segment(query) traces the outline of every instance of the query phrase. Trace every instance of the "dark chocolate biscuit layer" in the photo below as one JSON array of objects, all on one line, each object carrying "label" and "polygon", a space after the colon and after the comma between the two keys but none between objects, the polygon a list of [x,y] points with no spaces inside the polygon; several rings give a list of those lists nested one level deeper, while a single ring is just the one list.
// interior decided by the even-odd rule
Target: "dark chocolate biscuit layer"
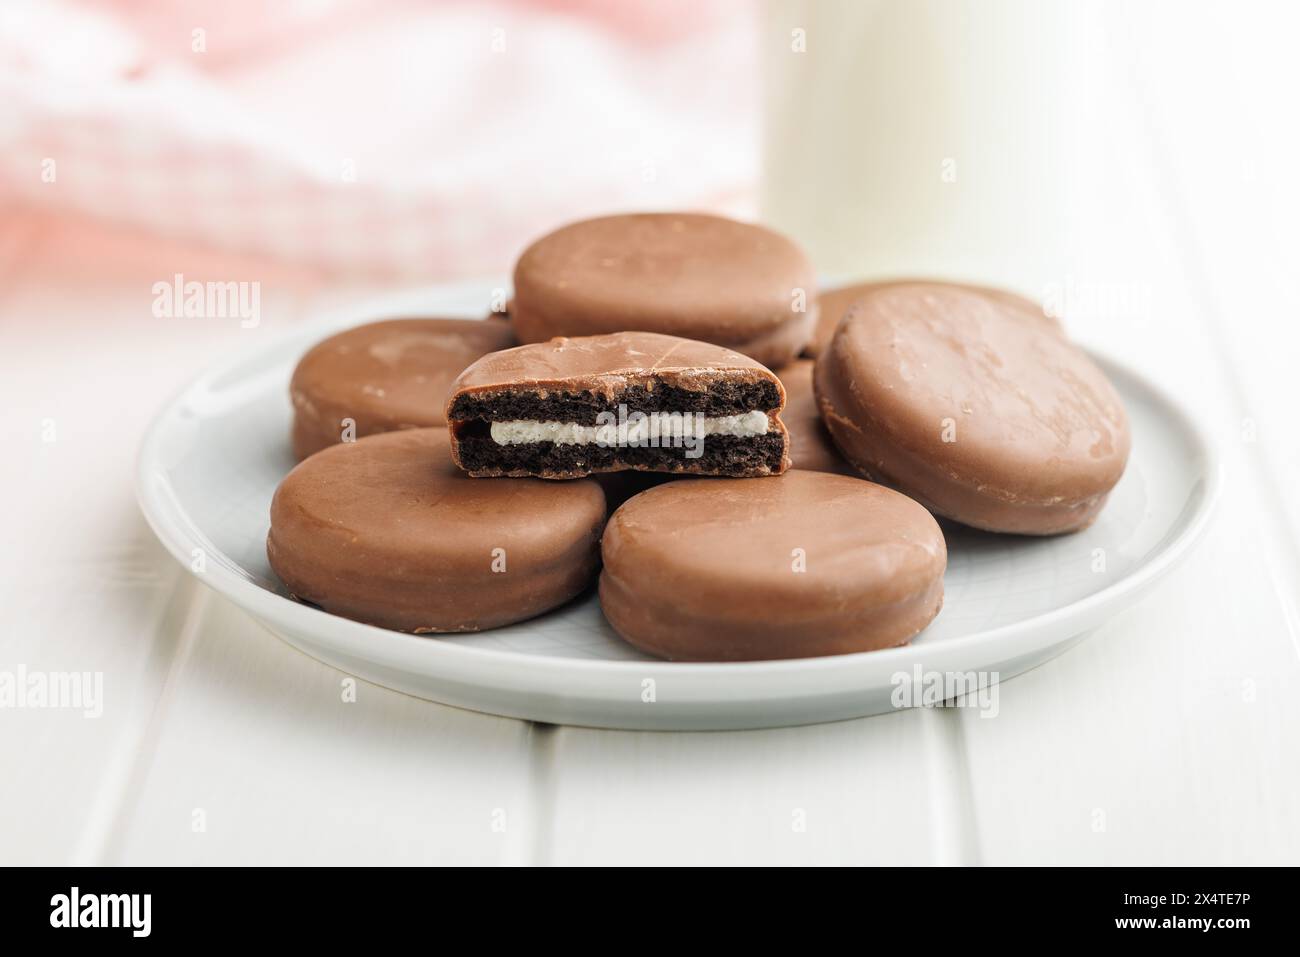
[{"label": "dark chocolate biscuit layer", "polygon": [[620,406],[624,406],[628,413],[639,412],[645,414],[658,411],[690,412],[712,417],[735,415],[750,411],[777,408],[782,402],[776,382],[760,380],[752,382],[720,382],[706,391],[687,389],[661,383],[653,387],[639,386],[628,387],[610,398],[588,391],[500,391],[457,395],[449,410],[450,421],[473,420],[493,421],[528,420],[573,422],[585,425],[596,424],[598,416],[604,412],[617,413]]},{"label": "dark chocolate biscuit layer", "polygon": [[780,473],[786,446],[785,433],[771,433],[753,438],[727,435],[709,436],[700,441],[701,456],[688,458],[683,447],[628,447],[562,444],[543,442],[501,446],[495,443],[485,430],[472,433],[462,433],[459,439],[461,466],[473,475],[483,477],[544,475],[551,478],[572,478],[627,469],[682,474],[710,474],[740,477],[759,476]]}]

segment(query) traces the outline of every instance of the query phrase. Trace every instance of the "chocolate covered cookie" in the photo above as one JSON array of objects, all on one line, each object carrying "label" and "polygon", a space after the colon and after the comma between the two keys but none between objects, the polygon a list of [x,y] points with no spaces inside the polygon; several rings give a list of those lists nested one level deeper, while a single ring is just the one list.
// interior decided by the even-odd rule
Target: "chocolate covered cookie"
[{"label": "chocolate covered cookie", "polygon": [[1018,308],[985,295],[949,285],[918,283],[883,287],[859,299],[840,324],[826,352],[817,361],[814,379],[820,411],[839,450],[865,474],[897,488],[941,514],[980,529],[1027,534],[1051,534],[1076,530],[1092,523],[1123,472],[1131,443],[1127,419],[1117,392],[1087,355],[1046,323],[1029,322]]},{"label": "chocolate covered cookie", "polygon": [[946,550],[943,536],[933,517],[921,505],[894,491],[858,478],[793,470],[778,478],[671,482],[636,495],[614,513],[604,534],[599,595],[604,615],[623,638],[649,654],[674,660],[723,661],[808,657],[874,650],[906,643],[935,617],[942,603]]},{"label": "chocolate covered cookie", "polygon": [[710,342],[738,351],[773,369],[794,359],[811,337],[816,320],[815,272],[803,252],[790,240],[763,227],[708,215],[680,213],[656,213],[612,216],[572,223],[538,240],[520,256],[514,274],[514,297],[509,311],[521,343],[543,342],[558,336],[574,337],[628,331],[653,332]]},{"label": "chocolate covered cookie", "polygon": [[462,468],[477,477],[533,475],[555,479],[628,469],[689,474],[755,476],[781,473],[788,466],[786,430],[779,417],[786,397],[777,376],[751,358],[716,345],[652,333],[630,332],[599,336],[557,339],[489,354],[471,365],[457,380],[446,413],[451,431],[453,457]]},{"label": "chocolate covered cookie", "polygon": [[596,481],[584,480],[558,484],[529,479],[475,481],[452,463],[446,428],[396,431],[330,447],[300,463],[283,481],[273,497],[267,552],[271,567],[295,596],[341,616],[392,629],[420,633],[478,631],[533,617],[568,601],[592,582],[599,564],[599,539],[606,515],[604,494]]},{"label": "chocolate covered cookie", "polygon": [[295,456],[300,459],[342,440],[346,432],[350,439],[400,429],[445,425],[444,410],[452,381],[466,366],[484,354],[516,345],[509,323],[451,319],[395,319],[358,326],[325,339],[303,355],[291,379],[290,391],[294,409],[293,442]]},{"label": "chocolate covered cookie", "polygon": [[853,304],[867,294],[887,286],[922,283],[937,286],[952,286],[987,296],[1001,303],[1030,321],[1040,323],[1059,331],[1061,327],[1059,320],[1047,315],[1042,305],[1014,292],[994,287],[926,280],[904,279],[855,284],[826,291],[819,298],[819,316],[813,338],[803,351],[806,356],[815,358],[821,354],[832,338],[840,321]]},{"label": "chocolate covered cookie", "polygon": [[821,418],[813,388],[813,360],[800,359],[776,372],[786,390],[786,406],[780,416],[789,433],[791,468],[854,475],[859,474],[838,452]]}]

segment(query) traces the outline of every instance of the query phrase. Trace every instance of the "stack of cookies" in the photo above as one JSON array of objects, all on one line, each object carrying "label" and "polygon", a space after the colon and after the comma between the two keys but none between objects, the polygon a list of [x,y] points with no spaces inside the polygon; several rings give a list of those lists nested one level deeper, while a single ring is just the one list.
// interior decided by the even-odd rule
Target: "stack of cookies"
[{"label": "stack of cookies", "polygon": [[951,283],[903,280],[854,286],[816,295],[814,268],[793,241],[761,227],[703,214],[618,215],[572,224],[538,240],[518,260],[508,312],[485,320],[403,319],[372,323],[330,337],[305,354],[292,377],[293,447],[301,461],[275,492],[268,543],[270,564],[296,598],[359,621],[420,634],[486,630],[545,613],[598,583],[601,607],[613,628],[634,646],[666,659],[705,661],[774,659],[870,651],[911,641],[941,610],[947,551],[938,517],[993,532],[1045,536],[1080,530],[1095,519],[1126,465],[1130,435],[1120,399],[1102,372],[1038,306],[1011,292]]}]

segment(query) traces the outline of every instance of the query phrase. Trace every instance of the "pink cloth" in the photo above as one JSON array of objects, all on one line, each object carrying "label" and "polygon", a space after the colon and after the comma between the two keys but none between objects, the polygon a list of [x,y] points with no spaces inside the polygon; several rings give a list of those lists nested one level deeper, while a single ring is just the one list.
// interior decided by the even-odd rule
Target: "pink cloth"
[{"label": "pink cloth", "polygon": [[588,0],[500,0],[436,3],[318,0],[314,3],[68,0],[5,0],[0,10],[0,202],[20,202],[219,247],[348,273],[429,277],[503,273],[527,240],[572,218],[632,208],[702,208],[751,216],[757,173],[758,96],[752,7],[741,0],[664,0],[614,4]]}]

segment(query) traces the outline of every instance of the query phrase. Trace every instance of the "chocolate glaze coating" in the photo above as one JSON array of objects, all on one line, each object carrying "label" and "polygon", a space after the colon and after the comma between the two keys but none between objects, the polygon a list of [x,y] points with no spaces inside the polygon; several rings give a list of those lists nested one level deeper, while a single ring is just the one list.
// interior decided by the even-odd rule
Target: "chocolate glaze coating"
[{"label": "chocolate glaze coating", "polygon": [[574,597],[593,580],[599,563],[599,540],[606,514],[604,493],[594,480],[553,483],[532,479],[472,480],[452,464],[446,428],[433,428],[385,433],[328,448],[299,464],[280,485],[273,498],[267,551],[271,566],[294,595],[333,613],[383,627],[419,633],[478,631],[540,615]]},{"label": "chocolate glaze coating", "polygon": [[514,346],[516,341],[508,323],[452,319],[399,319],[368,323],[325,339],[303,355],[292,377],[290,391],[295,411],[293,441],[295,456],[300,459],[341,440],[343,418],[356,421],[356,438],[399,429],[445,425],[444,406],[452,381],[466,366],[486,353]]},{"label": "chocolate glaze coating", "polygon": [[1040,322],[1058,331],[1062,328],[1059,320],[1046,314],[1043,306],[1017,293],[999,288],[933,280],[902,279],[855,284],[827,291],[819,296],[819,318],[813,338],[805,348],[803,354],[811,358],[819,356],[830,342],[840,321],[852,305],[864,296],[880,288],[921,283],[938,286],[952,286],[988,296],[1023,314],[1027,318]]},{"label": "chocolate glaze coating", "polygon": [[621,393],[650,381],[663,380],[685,390],[706,393],[721,380],[732,382],[769,382],[779,389],[779,378],[752,357],[706,342],[647,332],[627,332],[577,338],[558,337],[546,342],[525,345],[491,353],[470,364],[456,379],[447,402],[447,417],[451,419],[461,396],[519,389],[588,392],[607,402],[616,402]]},{"label": "chocolate glaze coating", "polygon": [[[626,404],[635,411],[699,412],[706,415],[732,414],[751,409],[766,411],[770,420],[764,446],[773,445],[772,453],[763,452],[762,474],[781,472],[788,467],[788,437],[779,415],[785,404],[785,391],[776,375],[750,357],[710,343],[647,332],[626,332],[607,335],[556,339],[492,353],[475,362],[457,378],[445,414],[451,427],[453,457],[460,466],[482,477],[517,473],[469,464],[464,446],[475,437],[474,428],[482,420],[534,419],[594,423],[598,413]],[[594,466],[580,471],[544,471],[536,473],[556,479],[635,465]],[[726,446],[726,436],[704,441],[704,448]],[[702,461],[699,468],[681,462],[684,470],[707,472]]]},{"label": "chocolate glaze coating", "polygon": [[1080,529],[1093,521],[1124,470],[1131,444],[1122,402],[1102,371],[1078,348],[1046,324],[1026,322],[1022,312],[990,297],[949,285],[918,283],[879,288],[858,301],[841,323],[827,351],[817,360],[814,381],[820,411],[838,448],[859,470],[908,494],[940,514],[980,529],[1026,534],[1052,534]]},{"label": "chocolate glaze coating", "polygon": [[800,359],[776,372],[786,390],[786,406],[781,416],[790,436],[791,468],[857,476],[857,471],[839,453],[821,418],[813,388],[814,361],[807,359]]},{"label": "chocolate glaze coating", "polygon": [[[763,227],[708,215],[680,213],[615,215],[573,223],[539,239],[522,254],[515,268],[511,318],[521,343],[543,342],[557,336],[584,336],[625,331],[648,331],[706,341],[734,349],[772,368],[789,363],[809,341],[816,323],[816,276],[810,261],[792,241]],[[804,290],[803,311],[795,311],[794,289]]]},{"label": "chocolate glaze coating", "polygon": [[656,656],[678,660],[713,661],[806,657],[867,651],[906,643],[935,617],[942,603],[946,548],[938,524],[922,506],[896,492],[858,478],[794,470],[778,478],[675,481],[639,494],[620,507],[609,521],[602,544],[604,564],[599,591],[603,611],[615,630],[633,645]]}]

